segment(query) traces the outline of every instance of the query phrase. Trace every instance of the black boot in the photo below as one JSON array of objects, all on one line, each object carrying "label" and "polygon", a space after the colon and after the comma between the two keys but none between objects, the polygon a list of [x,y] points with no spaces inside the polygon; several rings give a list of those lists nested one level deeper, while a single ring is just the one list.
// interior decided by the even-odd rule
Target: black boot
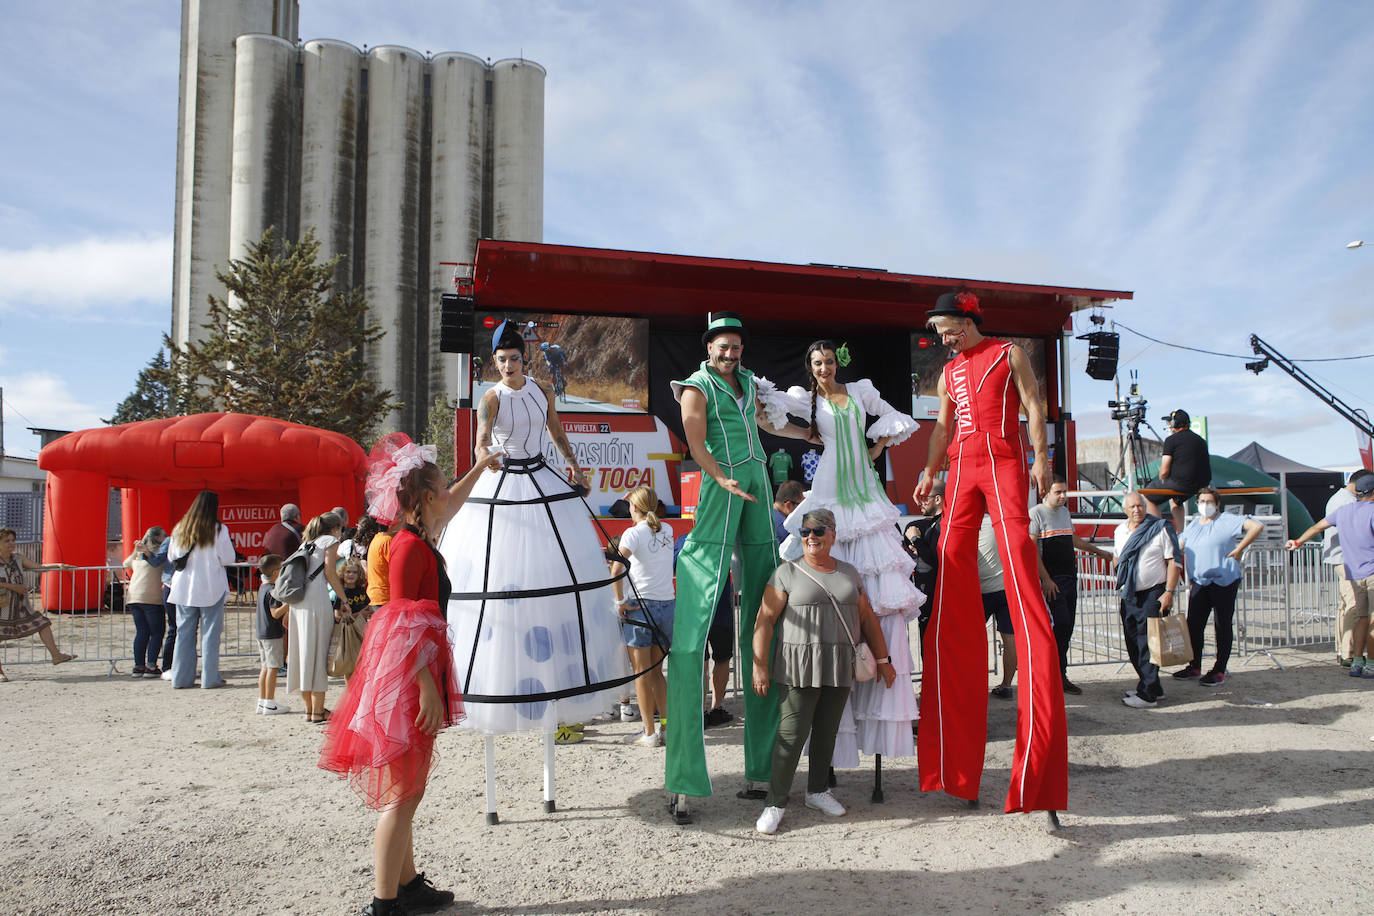
[{"label": "black boot", "polygon": [[419,873],[409,882],[399,886],[397,899],[404,907],[407,914],[418,914],[434,912],[454,902],[455,898],[454,892],[436,889],[423,873]]}]

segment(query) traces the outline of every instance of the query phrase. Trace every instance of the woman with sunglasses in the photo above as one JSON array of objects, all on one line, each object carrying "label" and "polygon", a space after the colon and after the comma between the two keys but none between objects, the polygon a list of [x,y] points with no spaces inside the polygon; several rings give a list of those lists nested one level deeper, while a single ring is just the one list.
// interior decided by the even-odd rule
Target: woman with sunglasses
[{"label": "woman with sunglasses", "polygon": [[[867,378],[840,383],[836,371],[850,363],[848,348],[822,339],[809,345],[805,357],[809,389],[794,386],[785,393],[787,413],[808,417],[811,430],[825,446],[810,492],[784,523],[790,534],[781,547],[782,559],[795,559],[803,552],[799,536],[803,518],[814,509],[827,509],[835,515],[834,556],[856,567],[892,654],[897,686],[890,688],[876,680],[855,684],[833,758],[837,767],[858,767],[858,752],[906,758],[915,755],[912,726],[919,713],[911,680],[914,664],[909,645],[908,622],[917,616],[925,596],[911,583],[915,562],[905,549],[898,525],[900,514],[889,499],[872,463],[886,448],[906,440],[919,427],[916,421],[885,402]],[[864,420],[869,414],[877,420],[865,431]]]},{"label": "woman with sunglasses", "polygon": [[[778,566],[764,591],[753,633],[752,689],[761,697],[776,689],[781,717],[772,757],[772,772],[767,805],[755,825],[758,833],[774,834],[782,819],[803,746],[809,738],[809,773],[804,805],[830,816],[842,816],[846,810],[827,788],[832,753],[851,686],[857,683],[878,683],[891,688],[896,678],[883,630],[870,604],[862,578],[852,565],[831,556],[836,540],[836,516],[827,509],[812,509],[802,516],[798,531],[803,551],[801,559]],[[854,682],[855,643],[866,640],[877,661],[877,677],[871,682]]]}]

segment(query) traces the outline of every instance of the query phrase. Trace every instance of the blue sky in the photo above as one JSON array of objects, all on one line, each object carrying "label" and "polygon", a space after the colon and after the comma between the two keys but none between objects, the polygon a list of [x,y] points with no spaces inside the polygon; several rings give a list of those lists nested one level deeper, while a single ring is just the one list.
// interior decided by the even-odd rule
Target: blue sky
[{"label": "blue sky", "polygon": [[[1374,247],[1347,251],[1351,239],[1374,239],[1374,18],[1366,5],[1346,2],[1187,3],[693,2],[650,4],[303,1],[300,36],[537,60],[547,68],[544,241],[783,261],[862,264],[903,272],[1134,290],[1137,297],[1112,313],[1126,325],[1165,340],[1241,355],[1255,332],[1294,358],[1374,353]],[[0,385],[4,386],[7,453],[36,455],[28,425],[79,429],[111,414],[169,326],[179,24],[179,3],[101,1],[20,5],[7,13],[8,49],[0,65],[0,119],[9,126],[0,178]],[[1227,455],[1254,439],[1297,460],[1322,465],[1355,463],[1355,433],[1335,413],[1274,368],[1254,377],[1236,360],[1184,353],[1122,333],[1123,366],[1137,370],[1154,419],[1176,406],[1211,418],[1212,451]],[[1104,406],[1112,387],[1083,375],[1084,349],[1076,345],[1071,389],[1081,437],[1115,431]],[[1305,366],[1351,404],[1374,411],[1374,359]]]}]

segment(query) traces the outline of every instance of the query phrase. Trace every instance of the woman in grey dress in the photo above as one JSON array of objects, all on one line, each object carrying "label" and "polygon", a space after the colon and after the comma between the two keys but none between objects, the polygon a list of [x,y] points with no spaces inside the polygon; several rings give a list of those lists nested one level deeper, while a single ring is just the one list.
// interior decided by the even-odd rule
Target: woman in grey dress
[{"label": "woman in grey dress", "polygon": [[877,673],[890,688],[896,677],[880,623],[864,591],[862,578],[853,566],[830,556],[836,538],[835,515],[825,508],[806,512],[801,523],[802,559],[780,565],[766,586],[753,635],[754,662],[752,687],[762,697],[772,688],[779,692],[780,722],[773,752],[771,785],[767,805],[755,825],[759,833],[774,834],[782,819],[803,746],[810,736],[808,787],[804,805],[832,816],[844,815],[845,809],[827,789],[829,767],[842,714],[853,682],[855,649],[851,639],[866,641],[877,659]]}]

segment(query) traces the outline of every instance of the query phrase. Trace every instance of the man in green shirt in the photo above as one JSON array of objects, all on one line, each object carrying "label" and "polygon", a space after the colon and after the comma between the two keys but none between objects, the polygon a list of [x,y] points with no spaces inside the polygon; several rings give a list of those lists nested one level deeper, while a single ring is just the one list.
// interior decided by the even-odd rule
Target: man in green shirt
[{"label": "man in green shirt", "polygon": [[790,454],[783,449],[779,448],[768,459],[768,465],[775,487],[786,481],[789,477],[794,462]]},{"label": "man in green shirt", "polygon": [[[668,718],[665,785],[673,797],[670,809],[679,823],[687,823],[686,796],[709,797],[711,788],[706,766],[702,715],[702,671],[706,633],[722,588],[729,574],[732,554],[738,551],[741,565],[741,619],[739,632],[741,677],[748,684],[752,671],[752,634],[763,590],[779,560],[771,518],[771,493],[757,428],[765,424],[754,373],[740,365],[747,334],[738,315],[721,311],[708,317],[708,328],[702,338],[708,357],[687,380],[671,383],[681,408],[684,433],[692,457],[701,468],[702,482],[694,525],[678,558],[676,611],[668,674]],[[762,697],[745,690],[745,776],[750,783],[768,783],[771,777],[771,754],[778,724],[776,696]],[[763,427],[778,435],[804,439],[807,431],[789,424],[779,430]]]}]

